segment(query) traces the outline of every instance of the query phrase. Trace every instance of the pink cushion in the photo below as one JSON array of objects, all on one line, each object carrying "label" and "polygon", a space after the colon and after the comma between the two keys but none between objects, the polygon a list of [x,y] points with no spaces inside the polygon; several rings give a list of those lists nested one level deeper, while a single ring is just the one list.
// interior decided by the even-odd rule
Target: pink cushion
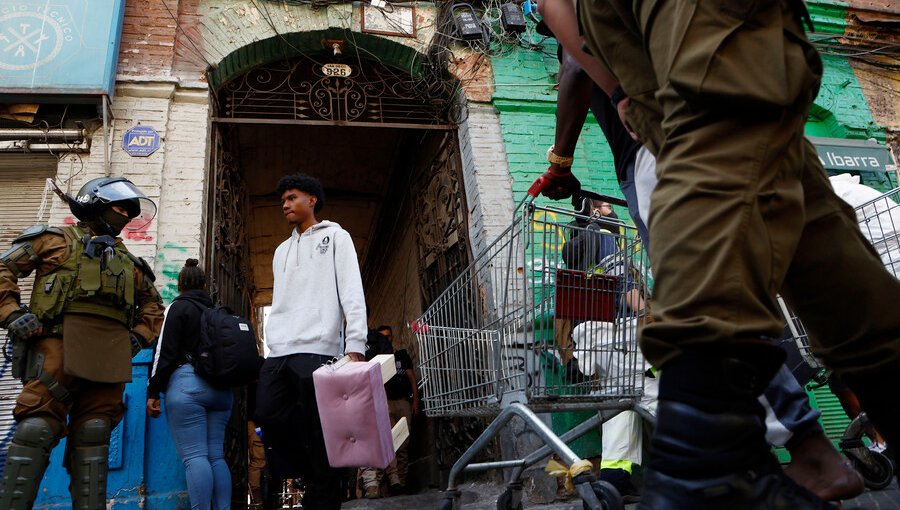
[{"label": "pink cushion", "polygon": [[386,468],[395,457],[386,396],[379,363],[369,362],[350,362],[335,368],[327,365],[319,368],[313,374],[317,402],[320,415],[329,462],[332,467],[369,467]]}]

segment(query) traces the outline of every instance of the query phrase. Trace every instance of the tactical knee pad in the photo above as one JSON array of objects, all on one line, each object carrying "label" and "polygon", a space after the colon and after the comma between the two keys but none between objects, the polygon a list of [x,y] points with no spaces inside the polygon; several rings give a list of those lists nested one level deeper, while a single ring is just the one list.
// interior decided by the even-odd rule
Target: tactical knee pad
[{"label": "tactical knee pad", "polygon": [[32,508],[42,478],[49,461],[50,454],[58,439],[52,425],[42,417],[28,417],[18,423],[7,456],[2,481],[0,481],[0,508],[14,510],[28,510]]},{"label": "tactical knee pad", "polygon": [[41,417],[27,417],[18,423],[12,441],[13,444],[29,447],[35,447],[46,448],[48,452],[55,446],[56,440],[56,434],[48,421]]},{"label": "tactical knee pad", "polygon": [[74,446],[108,446],[111,433],[110,421],[106,418],[92,418],[82,423],[75,429],[73,429],[70,440]]},{"label": "tactical knee pad", "polygon": [[92,418],[81,423],[72,432],[70,439],[70,446],[68,464],[71,478],[70,487],[74,509],[81,510],[106,510],[106,492],[108,468],[108,458],[111,427],[109,419],[105,418]]}]

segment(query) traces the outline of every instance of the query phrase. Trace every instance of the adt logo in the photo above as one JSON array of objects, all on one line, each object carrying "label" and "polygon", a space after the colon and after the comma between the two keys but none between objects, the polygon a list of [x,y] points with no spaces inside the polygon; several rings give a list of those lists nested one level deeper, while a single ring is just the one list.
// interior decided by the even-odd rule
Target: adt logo
[{"label": "adt logo", "polygon": [[131,128],[124,133],[123,140],[123,148],[128,155],[143,157],[148,156],[155,152],[159,147],[160,143],[160,136],[154,128],[147,126],[138,125]]}]

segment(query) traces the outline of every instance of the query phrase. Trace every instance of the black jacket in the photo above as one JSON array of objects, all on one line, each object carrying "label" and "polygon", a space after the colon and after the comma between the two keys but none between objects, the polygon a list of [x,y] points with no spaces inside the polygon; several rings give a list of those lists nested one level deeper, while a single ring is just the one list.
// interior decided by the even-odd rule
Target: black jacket
[{"label": "black jacket", "polygon": [[166,391],[170,377],[177,368],[188,362],[188,354],[196,356],[200,333],[200,319],[203,309],[195,303],[208,307],[213,305],[211,297],[204,290],[190,290],[181,294],[170,306],[166,313],[163,329],[155,348],[153,366],[148,384],[148,398],[159,398],[159,394]]}]

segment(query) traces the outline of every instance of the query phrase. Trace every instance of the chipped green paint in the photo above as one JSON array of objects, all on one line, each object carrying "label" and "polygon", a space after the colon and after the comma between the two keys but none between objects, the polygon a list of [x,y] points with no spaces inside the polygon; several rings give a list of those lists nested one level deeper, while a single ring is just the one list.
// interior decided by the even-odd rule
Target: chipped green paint
[{"label": "chipped green paint", "polygon": [[817,0],[807,2],[807,7],[815,29],[814,33],[810,34],[810,38],[814,39],[821,34],[843,34],[846,27],[847,2],[840,0]]},{"label": "chipped green paint", "polygon": [[806,127],[806,135],[811,136],[860,139],[875,138],[883,143],[885,139],[885,128],[875,123],[860,84],[849,62],[845,58],[829,55],[822,55],[824,70],[821,88],[812,108]]}]

